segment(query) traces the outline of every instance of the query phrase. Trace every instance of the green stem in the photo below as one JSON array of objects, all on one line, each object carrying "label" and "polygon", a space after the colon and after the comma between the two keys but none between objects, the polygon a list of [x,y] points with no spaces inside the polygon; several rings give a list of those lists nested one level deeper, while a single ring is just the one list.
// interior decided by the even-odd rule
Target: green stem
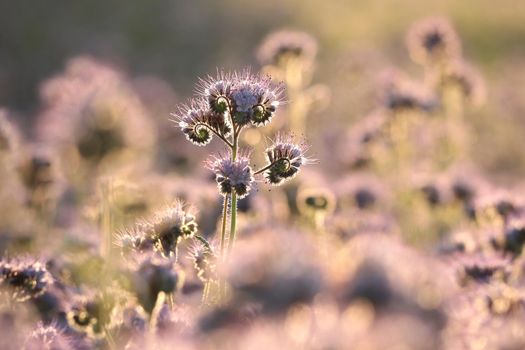
[{"label": "green stem", "polygon": [[233,245],[235,240],[236,228],[237,206],[237,196],[235,192],[231,192],[231,216],[230,235],[228,245],[228,256],[230,255],[233,248]]},{"label": "green stem", "polygon": [[[232,191],[231,196],[231,201],[230,224],[230,233],[228,245],[228,256],[230,255],[232,250],[235,238],[236,230],[237,206],[237,196],[235,191]],[[232,161],[236,161],[237,157],[238,145],[238,141],[241,129],[242,128],[238,128],[234,134],[233,144],[232,151]]]},{"label": "green stem", "polygon": [[[225,252],[226,230],[227,223],[228,205],[228,196],[225,196],[223,204],[222,223],[221,231],[220,250],[220,260],[221,262],[225,261]],[[225,282],[223,278],[219,276],[219,296],[221,300],[224,296],[225,292]]]},{"label": "green stem", "polygon": [[224,258],[224,250],[225,246],[226,230],[227,221],[228,205],[228,196],[225,196],[224,199],[223,203],[222,222],[221,230],[220,251],[220,257],[222,261]]}]

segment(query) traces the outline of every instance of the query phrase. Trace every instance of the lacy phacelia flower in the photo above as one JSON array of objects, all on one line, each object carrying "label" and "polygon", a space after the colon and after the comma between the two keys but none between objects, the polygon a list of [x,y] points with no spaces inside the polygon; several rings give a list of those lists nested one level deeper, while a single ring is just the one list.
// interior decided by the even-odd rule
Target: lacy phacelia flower
[{"label": "lacy phacelia flower", "polygon": [[178,243],[184,238],[192,237],[197,231],[198,226],[195,220],[195,216],[190,212],[184,209],[181,203],[175,205],[155,214],[154,218],[150,223],[148,234],[150,238],[154,243],[155,249],[161,253],[164,257],[176,256],[177,248]]},{"label": "lacy phacelia flower", "polygon": [[33,262],[25,260],[14,260],[12,261],[0,261],[0,286],[6,289],[10,297],[14,300],[21,302],[37,297],[43,294],[52,282],[52,278],[43,264],[39,262]]},{"label": "lacy phacelia flower", "polygon": [[180,127],[188,140],[199,146],[207,145],[212,140],[213,132],[225,137],[227,137],[231,132],[231,128],[224,114],[218,113],[201,103],[195,102],[183,109],[180,116],[176,116]]},{"label": "lacy phacelia flower", "polygon": [[76,348],[74,345],[76,345],[72,338],[68,337],[62,329],[58,328],[58,325],[54,324],[49,325],[45,325],[41,322],[39,322],[35,330],[33,330],[27,338],[23,346],[23,350],[41,350],[45,349],[60,350],[66,350]]},{"label": "lacy phacelia flower", "polygon": [[263,126],[267,124],[273,116],[279,103],[281,95],[281,86],[272,89],[270,77],[263,77],[251,74],[248,70],[241,74],[236,76],[235,82],[232,88],[231,94],[232,114],[234,121],[240,125],[245,125],[251,122],[255,126]]},{"label": "lacy phacelia flower", "polygon": [[448,19],[436,17],[437,18],[430,18],[419,21],[414,24],[409,31],[406,42],[411,56],[414,61],[422,64],[433,63],[439,63],[457,57],[461,54],[461,46],[460,41],[456,33]]},{"label": "lacy phacelia flower", "polygon": [[[282,97],[282,85],[273,86],[270,77],[264,77],[256,74],[252,74],[248,69],[240,73],[229,73],[219,72],[215,78],[210,76],[200,81],[199,86],[197,90],[202,100],[203,105],[205,105],[203,114],[211,113],[211,115],[226,117],[230,115],[235,124],[242,126],[252,123],[255,126],[259,127],[267,124],[274,115]],[[206,141],[199,144],[206,144],[209,140],[205,132],[200,130],[202,134],[201,138]],[[224,137],[232,130],[228,128],[227,132]],[[219,127],[214,127],[218,130],[223,131]],[[187,134],[187,132],[183,127],[183,131]],[[197,120],[202,122],[202,118]],[[189,124],[187,120],[182,120]]]},{"label": "lacy phacelia flower", "polygon": [[308,64],[313,62],[317,53],[317,44],[315,39],[307,33],[298,31],[282,30],[269,34],[264,40],[260,46],[257,53],[257,57],[261,64],[266,65],[274,65],[279,66],[289,59],[298,59]]},{"label": "lacy phacelia flower", "polygon": [[216,180],[220,193],[224,196],[230,195],[234,190],[239,199],[246,197],[249,193],[252,187],[254,180],[253,172],[249,164],[249,157],[245,154],[241,154],[236,161],[232,161],[229,156],[218,156],[208,162],[207,167],[216,174]]},{"label": "lacy phacelia flower", "polygon": [[274,185],[279,185],[284,181],[293,178],[298,172],[301,167],[309,162],[305,155],[306,147],[305,145],[299,145],[294,143],[289,139],[278,136],[273,145],[266,149],[266,157],[269,164],[268,169],[264,171],[264,176],[267,182]]},{"label": "lacy phacelia flower", "polygon": [[216,77],[209,76],[204,79],[200,79],[199,84],[196,92],[203,97],[207,101],[209,108],[217,113],[225,113],[231,108],[231,91],[234,80],[232,74],[219,71]]}]

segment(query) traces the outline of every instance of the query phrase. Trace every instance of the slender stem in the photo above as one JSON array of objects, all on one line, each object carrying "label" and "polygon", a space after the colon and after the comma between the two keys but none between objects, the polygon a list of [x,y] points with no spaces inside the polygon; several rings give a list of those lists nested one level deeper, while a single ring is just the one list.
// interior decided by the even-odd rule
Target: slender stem
[{"label": "slender stem", "polygon": [[166,293],[164,292],[159,292],[156,300],[155,305],[151,313],[149,323],[149,330],[151,336],[155,333],[159,316],[162,308],[166,299]]},{"label": "slender stem", "polygon": [[222,222],[221,230],[220,251],[220,257],[222,261],[224,258],[224,253],[226,234],[227,217],[228,209],[228,196],[225,196],[224,199],[223,203]]},{"label": "slender stem", "polygon": [[[235,238],[236,230],[237,206],[237,195],[235,191],[232,191],[231,195],[231,200],[230,223],[230,233],[228,245],[228,256],[230,255],[232,250]],[[238,141],[241,129],[243,129],[240,127],[235,130],[234,135],[232,153],[232,161],[236,161],[237,157],[238,145]]]},{"label": "slender stem", "polygon": [[211,281],[207,281],[204,285],[202,299],[202,304],[205,305],[208,303],[209,289],[210,291],[211,285]]},{"label": "slender stem", "polygon": [[117,346],[110,331],[105,324],[103,327],[103,331],[108,344],[110,349],[112,350],[116,350],[117,348]]},{"label": "slender stem", "polygon": [[228,255],[231,254],[231,253],[235,239],[236,229],[237,205],[237,196],[235,192],[231,192],[231,216],[230,235],[228,245]]},{"label": "slender stem", "polygon": [[198,235],[196,235],[195,238],[197,240],[203,244],[207,250],[211,251],[212,250],[210,245],[208,241],[202,236]]},{"label": "slender stem", "polygon": [[[228,196],[225,196],[223,204],[222,223],[221,231],[220,250],[220,261],[223,262],[225,261],[225,250],[226,232],[228,208]],[[225,294],[225,282],[223,278],[219,275],[219,296],[221,300]]]}]

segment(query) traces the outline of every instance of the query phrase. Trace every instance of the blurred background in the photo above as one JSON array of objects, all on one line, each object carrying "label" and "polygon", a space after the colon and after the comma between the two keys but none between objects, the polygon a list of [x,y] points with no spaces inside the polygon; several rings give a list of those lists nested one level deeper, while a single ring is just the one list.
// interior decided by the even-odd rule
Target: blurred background
[{"label": "blurred background", "polygon": [[39,112],[39,84],[62,70],[68,58],[86,53],[121,67],[131,78],[157,76],[170,85],[178,97],[172,105],[191,94],[195,77],[215,71],[218,66],[230,69],[249,65],[258,68],[253,52],[266,34],[276,29],[289,28],[307,31],[319,40],[319,56],[314,80],[327,85],[332,91],[332,104],[321,115],[312,117],[312,125],[319,118],[342,118],[350,122],[370,111],[373,86],[363,79],[348,76],[351,69],[360,70],[363,61],[376,63],[361,71],[369,76],[376,67],[394,65],[417,74],[420,68],[411,64],[404,43],[405,34],[413,21],[431,15],[445,15],[451,19],[463,41],[465,56],[478,67],[490,87],[487,103],[477,115],[474,126],[479,144],[473,156],[496,181],[507,182],[525,175],[525,121],[522,117],[525,111],[525,74],[523,67],[525,49],[525,2],[517,0],[465,0],[421,1],[415,0],[369,1],[360,0],[320,1],[274,0],[251,2],[237,0],[147,1],[133,3],[121,1],[3,1],[0,5],[0,105],[11,110],[19,125],[29,130],[33,116]]}]

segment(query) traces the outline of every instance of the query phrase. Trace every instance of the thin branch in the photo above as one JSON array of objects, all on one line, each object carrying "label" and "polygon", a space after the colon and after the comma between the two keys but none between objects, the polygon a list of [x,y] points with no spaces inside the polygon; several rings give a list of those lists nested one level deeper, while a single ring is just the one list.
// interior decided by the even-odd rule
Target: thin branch
[{"label": "thin branch", "polygon": [[287,163],[287,167],[286,170],[287,170],[291,168],[291,163],[289,159],[285,158],[281,158],[277,160],[262,168],[254,172],[254,175],[257,175],[267,170],[268,170],[280,161],[284,161],[283,160]]},{"label": "thin branch", "polygon": [[231,148],[233,148],[233,144],[228,140],[221,134],[219,133],[214,129],[210,126],[204,123],[200,122],[199,122],[195,124],[195,128],[199,126],[203,126],[207,128],[211,131],[224,142]]}]

